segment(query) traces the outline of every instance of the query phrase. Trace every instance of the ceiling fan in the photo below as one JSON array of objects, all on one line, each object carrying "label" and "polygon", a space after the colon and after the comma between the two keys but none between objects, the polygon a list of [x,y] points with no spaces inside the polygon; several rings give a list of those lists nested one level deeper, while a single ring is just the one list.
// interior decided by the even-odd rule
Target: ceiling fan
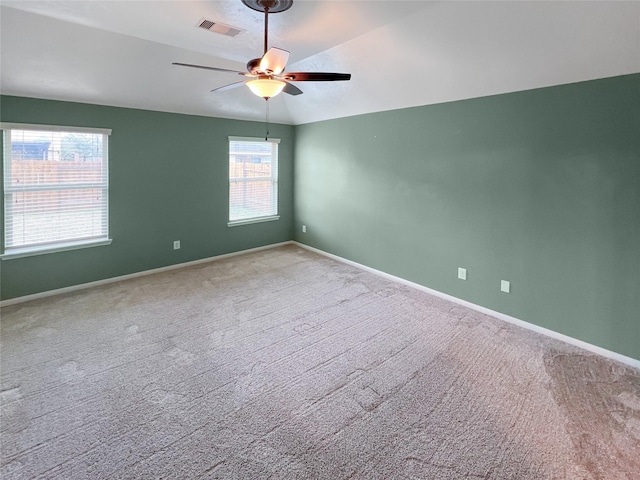
[{"label": "ceiling fan", "polygon": [[284,72],[289,56],[288,51],[275,47],[268,49],[268,22],[269,14],[278,13],[288,10],[292,6],[293,0],[241,0],[246,6],[256,11],[263,12],[265,16],[264,39],[264,53],[262,57],[250,60],[247,64],[247,73],[223,68],[174,62],[173,65],[224,72],[235,73],[252,79],[244,80],[217,88],[211,91],[224,91],[239,87],[246,84],[253,93],[267,100],[282,92],[292,95],[299,95],[304,92],[290,82],[313,81],[349,81],[352,75],[344,73],[312,72]]}]

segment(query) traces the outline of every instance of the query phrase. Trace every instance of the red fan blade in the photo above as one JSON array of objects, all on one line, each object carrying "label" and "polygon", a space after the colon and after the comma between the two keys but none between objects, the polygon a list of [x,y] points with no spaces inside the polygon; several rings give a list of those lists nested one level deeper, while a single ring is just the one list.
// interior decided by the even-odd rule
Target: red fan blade
[{"label": "red fan blade", "polygon": [[347,81],[351,79],[351,74],[339,73],[315,72],[288,72],[280,76],[283,79],[289,81]]}]

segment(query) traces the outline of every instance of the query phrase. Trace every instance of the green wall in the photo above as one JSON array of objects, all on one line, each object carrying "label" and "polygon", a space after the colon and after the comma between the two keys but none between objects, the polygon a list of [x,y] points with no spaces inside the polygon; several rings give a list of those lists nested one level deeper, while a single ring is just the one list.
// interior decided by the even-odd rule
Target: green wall
[{"label": "green wall", "polygon": [[[619,77],[443,104],[378,113],[299,126],[296,130],[294,192],[295,206],[295,240],[474,303],[640,360],[640,74]],[[499,292],[500,279],[510,280],[513,293]],[[468,281],[457,280],[457,266],[468,268]],[[307,225],[307,234],[301,232],[302,224]]]},{"label": "green wall", "polygon": [[[108,128],[112,129],[109,145],[110,201],[109,208],[111,245],[0,261],[1,298],[6,299],[180,263],[284,241],[291,240],[293,219],[292,188],[294,126],[271,124],[271,136],[282,140],[279,147],[279,206],[280,220],[228,228],[228,136],[264,137],[264,123],[240,121],[73,103],[4,96],[0,99],[0,120],[6,122]],[[181,240],[181,249],[173,251],[172,240]]]},{"label": "green wall", "polygon": [[[264,125],[259,123],[5,96],[0,98],[0,121],[110,128],[110,230],[113,244],[106,246],[0,261],[1,297],[6,299],[289,240],[298,241],[486,307],[640,360],[640,74],[601,80],[429,106],[366,115],[299,126],[271,125],[271,136],[280,138],[279,221],[228,228],[227,136],[263,136]],[[511,280],[512,294],[499,293],[500,279]],[[456,280],[458,266],[468,268],[468,281]],[[171,241],[181,239],[182,248],[174,252]]]}]

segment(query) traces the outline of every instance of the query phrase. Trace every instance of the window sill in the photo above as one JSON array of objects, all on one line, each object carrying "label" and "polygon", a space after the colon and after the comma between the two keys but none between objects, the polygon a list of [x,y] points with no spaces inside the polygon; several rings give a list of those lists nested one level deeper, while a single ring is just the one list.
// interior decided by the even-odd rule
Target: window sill
[{"label": "window sill", "polygon": [[103,239],[91,241],[62,243],[46,247],[33,247],[29,248],[13,249],[1,255],[0,254],[0,259],[7,260],[26,257],[72,250],[94,247],[108,245],[112,243],[112,239]]},{"label": "window sill", "polygon": [[243,225],[279,220],[279,214],[274,216],[262,217],[249,219],[237,220],[228,222],[228,227],[231,227]]}]

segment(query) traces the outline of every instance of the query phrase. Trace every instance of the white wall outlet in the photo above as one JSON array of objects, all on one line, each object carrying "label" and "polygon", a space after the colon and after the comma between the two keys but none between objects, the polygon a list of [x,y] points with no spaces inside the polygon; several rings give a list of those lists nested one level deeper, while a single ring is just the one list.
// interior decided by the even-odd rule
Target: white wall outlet
[{"label": "white wall outlet", "polygon": [[181,248],[180,242],[181,241],[177,240],[173,242],[173,249],[176,250],[177,250]]},{"label": "white wall outlet", "polygon": [[306,225],[302,225],[302,233],[306,233],[307,232],[307,228]]},{"label": "white wall outlet", "polygon": [[465,280],[467,279],[467,270],[464,268],[460,268],[459,266],[458,271],[458,279]]},{"label": "white wall outlet", "polygon": [[508,293],[510,293],[510,283],[509,281],[501,280],[501,284],[500,288],[501,292]]}]

